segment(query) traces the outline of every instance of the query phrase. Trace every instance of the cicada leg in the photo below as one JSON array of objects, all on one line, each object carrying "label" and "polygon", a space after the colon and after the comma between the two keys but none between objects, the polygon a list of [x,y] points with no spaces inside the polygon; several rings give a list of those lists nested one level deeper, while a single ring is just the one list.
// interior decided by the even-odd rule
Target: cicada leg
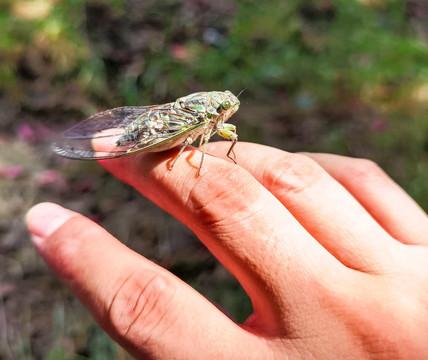
[{"label": "cicada leg", "polygon": [[[234,152],[233,149],[236,144],[238,139],[238,135],[236,133],[236,126],[232,124],[228,124],[222,123],[217,125],[217,133],[225,139],[233,141],[232,142],[232,144],[227,153],[227,157],[230,159],[236,164],[236,160],[235,159],[236,157]],[[231,152],[233,155],[233,157],[230,156]]]},{"label": "cicada leg", "polygon": [[190,137],[188,137],[184,142],[182,146],[182,147],[179,152],[175,158],[172,162],[170,168],[169,166],[168,171],[171,171],[173,167],[177,161],[179,157],[180,157],[187,146],[192,144],[194,140]]},{"label": "cicada leg", "polygon": [[200,146],[200,148],[202,144],[202,153],[201,160],[198,172],[198,176],[202,175],[201,174],[201,170],[203,163],[207,145],[212,135],[212,129],[211,127],[207,127],[203,134],[201,135]]},{"label": "cicada leg", "polygon": [[[236,139],[232,139],[232,144],[227,153],[227,157],[232,160],[235,164],[237,164],[236,159],[235,161],[236,157],[236,156],[233,150],[233,149],[237,142],[237,137]],[[233,155],[233,157],[230,156],[231,152]]]}]

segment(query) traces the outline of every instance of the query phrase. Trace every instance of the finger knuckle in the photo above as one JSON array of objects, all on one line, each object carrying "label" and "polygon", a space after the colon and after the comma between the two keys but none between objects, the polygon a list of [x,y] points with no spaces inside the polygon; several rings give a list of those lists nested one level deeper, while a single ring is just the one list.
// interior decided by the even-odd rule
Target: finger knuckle
[{"label": "finger knuckle", "polygon": [[121,338],[133,338],[137,333],[139,342],[149,345],[159,332],[161,332],[168,328],[170,324],[165,324],[170,317],[166,316],[171,312],[175,289],[161,274],[155,273],[150,277],[133,274],[121,282],[111,302],[109,309],[109,321],[117,336]]},{"label": "finger knuckle", "polygon": [[[221,223],[230,224],[233,220],[233,216],[239,217],[244,213],[248,213],[248,204],[255,202],[258,198],[258,194],[247,191],[252,180],[247,171],[239,168],[230,171],[230,164],[225,167],[219,167],[216,173],[213,173],[208,182],[199,182],[193,186],[187,199],[186,208],[191,208],[195,218],[197,218],[205,228],[220,225]],[[231,204],[233,204],[233,214],[229,211],[224,211],[231,209]],[[234,191],[238,188],[243,191]],[[216,191],[208,191],[213,188]]]},{"label": "finger knuckle", "polygon": [[265,173],[265,180],[269,187],[278,189],[290,193],[299,193],[310,187],[320,179],[324,174],[322,170],[317,163],[305,155],[299,154],[283,154],[273,161],[273,164],[268,165],[270,170]]},{"label": "finger knuckle", "polygon": [[349,164],[346,170],[343,174],[344,178],[348,178],[355,182],[356,181],[363,185],[367,183],[373,182],[385,177],[384,171],[380,168],[378,164],[371,160],[367,159],[358,158],[356,159],[350,159]]}]

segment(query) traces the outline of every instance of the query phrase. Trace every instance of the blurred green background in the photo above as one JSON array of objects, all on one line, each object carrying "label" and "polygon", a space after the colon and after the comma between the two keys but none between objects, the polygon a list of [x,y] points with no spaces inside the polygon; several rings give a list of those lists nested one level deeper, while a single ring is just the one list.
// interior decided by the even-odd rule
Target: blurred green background
[{"label": "blurred green background", "polygon": [[98,111],[122,105],[144,105],[169,102],[195,91],[228,89],[236,94],[245,89],[241,97],[241,109],[231,120],[237,127],[240,140],[251,141],[291,151],[328,152],[372,159],[380,164],[424,209],[428,209],[428,6],[425,1],[381,0],[287,0],[257,1],[159,0],[155,1],[121,0],[33,0],[0,0],[0,359],[130,359],[129,355],[107,338],[80,304],[46,267],[31,245],[23,223],[23,216],[30,206],[41,201],[53,201],[89,216],[132,248],[170,270],[214,301],[238,321],[242,321],[251,313],[251,304],[237,283],[186,228],[108,174],[95,162],[75,162],[59,158],[48,150],[51,139],[67,127]]}]

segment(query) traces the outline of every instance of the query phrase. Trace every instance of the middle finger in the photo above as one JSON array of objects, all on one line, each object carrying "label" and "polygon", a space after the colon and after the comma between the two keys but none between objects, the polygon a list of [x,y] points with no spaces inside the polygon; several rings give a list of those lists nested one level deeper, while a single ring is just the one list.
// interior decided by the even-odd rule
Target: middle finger
[{"label": "middle finger", "polygon": [[[382,263],[379,255],[384,253],[396,243],[391,237],[372,217],[349,192],[314,161],[304,155],[288,153],[284,151],[260,145],[240,142],[235,150],[239,165],[244,167],[284,205],[307,231],[343,264],[350,268],[366,272],[376,272],[382,270]],[[209,152],[216,155],[223,156],[229,144],[224,142],[209,143]]]}]

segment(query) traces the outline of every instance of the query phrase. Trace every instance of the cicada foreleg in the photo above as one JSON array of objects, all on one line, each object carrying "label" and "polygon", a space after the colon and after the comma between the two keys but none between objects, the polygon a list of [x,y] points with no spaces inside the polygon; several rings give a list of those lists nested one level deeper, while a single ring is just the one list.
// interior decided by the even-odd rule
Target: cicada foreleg
[{"label": "cicada foreleg", "polygon": [[[236,126],[232,124],[228,124],[222,123],[217,126],[217,133],[222,137],[225,139],[233,141],[232,142],[232,144],[227,153],[227,157],[233,161],[236,165],[236,159],[235,161],[236,156],[233,150],[236,144],[238,139],[238,135],[236,133]],[[229,155],[232,153],[233,157]]]}]

